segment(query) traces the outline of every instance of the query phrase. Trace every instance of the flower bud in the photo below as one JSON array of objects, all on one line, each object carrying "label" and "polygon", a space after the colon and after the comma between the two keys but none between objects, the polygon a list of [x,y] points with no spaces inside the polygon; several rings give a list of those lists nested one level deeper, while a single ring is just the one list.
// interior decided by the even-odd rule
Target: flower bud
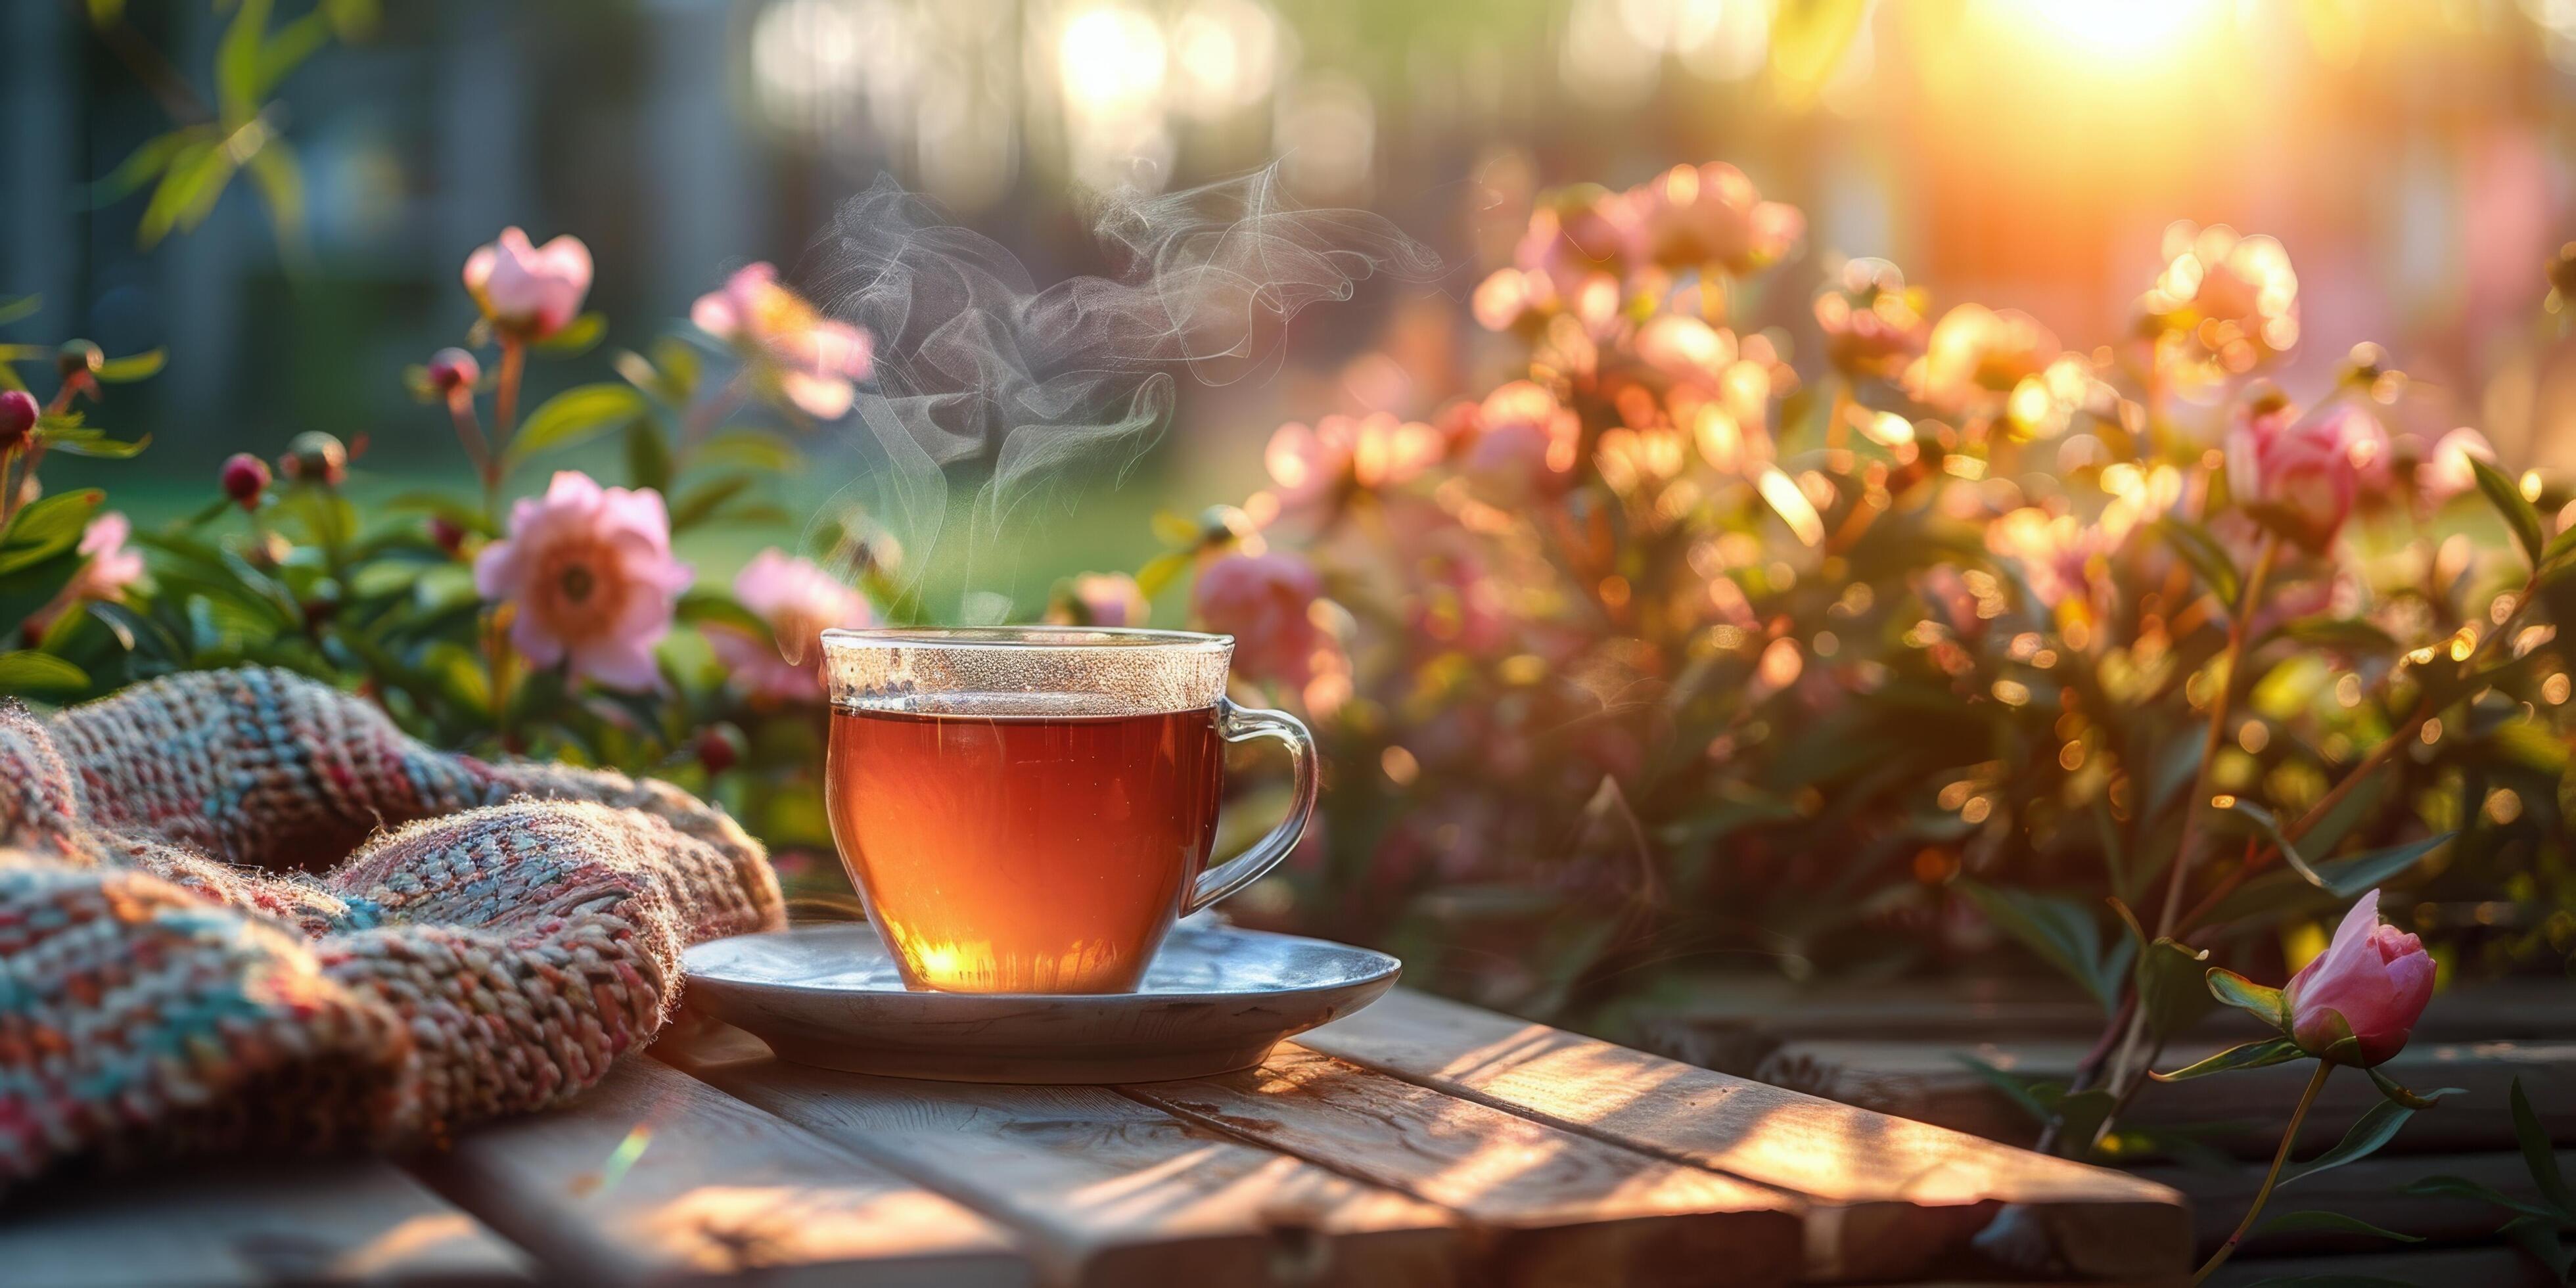
[{"label": "flower bud", "polygon": [[219,475],[221,487],[225,495],[249,511],[256,509],[273,477],[266,463],[256,456],[248,453],[236,453],[224,462]]},{"label": "flower bud", "polygon": [[338,438],[325,432],[309,431],[297,435],[290,441],[287,454],[280,458],[280,470],[288,479],[335,487],[345,481],[348,461],[347,449]]},{"label": "flower bud", "polygon": [[24,390],[0,390],[0,451],[11,451],[23,446],[40,417],[40,408],[33,396]]},{"label": "flower bud", "polygon": [[740,762],[748,745],[742,731],[729,722],[719,722],[701,729],[696,740],[695,751],[698,758],[710,774],[721,774]]},{"label": "flower bud", "polygon": [[104,365],[104,355],[100,347],[91,341],[76,339],[64,343],[58,348],[57,359],[58,371],[66,380],[94,376]]},{"label": "flower bud", "polygon": [[445,515],[433,514],[428,521],[428,529],[432,540],[443,550],[452,555],[461,552],[467,533],[463,527]]},{"label": "flower bud", "polygon": [[459,390],[470,390],[478,383],[481,374],[478,361],[470,351],[454,347],[441,349],[432,355],[426,367],[431,386],[442,393],[453,393]]}]

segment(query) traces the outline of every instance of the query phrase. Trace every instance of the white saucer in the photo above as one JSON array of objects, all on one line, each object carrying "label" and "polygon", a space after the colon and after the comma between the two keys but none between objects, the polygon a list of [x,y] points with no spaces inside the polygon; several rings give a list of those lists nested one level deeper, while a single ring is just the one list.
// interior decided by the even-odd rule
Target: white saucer
[{"label": "white saucer", "polygon": [[839,923],[709,941],[686,950],[687,1005],[760,1036],[782,1059],[846,1071],[941,1080],[1041,1084],[1100,1084],[1209,1076],[1255,1065],[1282,1039],[1358,1010],[1392,987],[1401,969],[1398,960],[1383,953],[1319,940],[1187,922],[1171,931],[1137,993],[1075,995],[963,994],[908,990],[874,930],[865,923]]}]

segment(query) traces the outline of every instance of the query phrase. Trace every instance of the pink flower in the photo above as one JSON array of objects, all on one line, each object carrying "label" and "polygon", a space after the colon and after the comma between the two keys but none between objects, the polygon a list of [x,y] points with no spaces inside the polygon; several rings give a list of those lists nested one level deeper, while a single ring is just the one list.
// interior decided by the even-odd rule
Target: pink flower
[{"label": "pink flower", "polygon": [[513,507],[508,538],[488,544],[475,560],[476,587],[484,599],[511,607],[510,642],[539,667],[568,663],[571,673],[622,689],[641,690],[658,685],[653,649],[669,630],[679,593],[691,582],[692,570],[672,557],[667,514],[662,497],[652,490],[604,489],[582,472],[564,471],[555,474],[543,498],[522,498]]},{"label": "pink flower", "polygon": [[140,579],[145,569],[142,553],[124,548],[131,531],[130,521],[120,512],[106,512],[90,520],[76,549],[89,559],[49,603],[28,618],[23,629],[28,640],[39,639],[65,612],[86,601],[122,602],[125,589]]},{"label": "pink flower", "polygon": [[867,379],[872,374],[872,344],[866,331],[825,317],[800,295],[778,283],[774,266],[758,261],[736,271],[719,290],[703,295],[692,305],[691,321],[703,331],[732,345],[748,359],[763,366],[763,378],[774,381],[780,394],[808,415],[828,421],[846,414],[855,399],[854,381]]},{"label": "pink flower", "polygon": [[2297,407],[2276,395],[2260,396],[2239,410],[2225,443],[2229,486],[2239,507],[2315,552],[2331,544],[2353,509],[2361,479],[2355,450],[2371,451],[2369,433],[2379,428],[2367,412],[2300,417]]},{"label": "pink flower", "polygon": [[1828,358],[1840,369],[1850,374],[1893,378],[1927,347],[1930,327],[1924,314],[1928,300],[1921,288],[1908,288],[1896,266],[1884,260],[1863,258],[1846,263],[1840,284],[1817,295],[1814,312],[1825,339]]},{"label": "pink flower", "polygon": [[1462,469],[1481,495],[1505,505],[1553,490],[1571,478],[1580,448],[1581,426],[1577,416],[1544,387],[1529,381],[1512,381],[1492,391],[1469,415],[1461,417],[1456,432],[1467,440],[1462,451]]},{"label": "pink flower", "polygon": [[1134,578],[1124,573],[1088,574],[1079,575],[1060,588],[1045,617],[1050,623],[1115,628],[1144,626],[1150,614],[1150,606]]},{"label": "pink flower", "polygon": [[1475,292],[1471,309],[1481,325],[1502,331],[1536,316],[1567,309],[1588,324],[1605,323],[1617,313],[1624,278],[1645,257],[1645,240],[1634,193],[1612,193],[1593,184],[1555,192],[1532,216],[1527,231],[1514,249],[1513,264],[1492,274]]},{"label": "pink flower", "polygon": [[2471,459],[2494,463],[2497,457],[2489,441],[2475,428],[2459,427],[2447,432],[2433,444],[2416,471],[2416,487],[2426,509],[2438,508],[2453,498],[2475,489],[2476,481]]},{"label": "pink flower", "polygon": [[1986,525],[1986,542],[1991,552],[2014,561],[2039,605],[2053,611],[2088,611],[2098,608],[2097,600],[2108,584],[2107,567],[2102,563],[2114,545],[2111,535],[2099,526],[2084,523],[2071,515],[2053,515],[2034,507],[2023,507],[2003,515]]},{"label": "pink flower", "polygon": [[1321,592],[1320,580],[1313,568],[1291,554],[1271,552],[1259,555],[1229,554],[1214,561],[1200,572],[1193,593],[1194,613],[1206,629],[1235,636],[1234,665],[1245,675],[1256,679],[1275,678],[1302,685],[1311,677],[1320,634],[1309,613]]},{"label": "pink flower", "polygon": [[1712,163],[1697,167],[1678,166],[1630,194],[1649,254],[1658,263],[1678,267],[1716,264],[1737,275],[1774,263],[1787,254],[1803,234],[1803,216],[1794,206],[1762,199],[1749,179],[1733,165]]},{"label": "pink flower", "polygon": [[508,227],[493,244],[477,248],[464,264],[463,281],[486,317],[498,328],[529,340],[540,340],[563,329],[576,318],[593,278],[593,264],[585,243],[569,235],[558,236],[541,247],[534,247],[521,228]]},{"label": "pink flower", "polygon": [[2294,1040],[2308,1053],[2324,1058],[2347,1036],[2359,1046],[2348,1062],[2364,1067],[2380,1065],[2403,1049],[2433,990],[2437,967],[2416,936],[2379,921],[2379,891],[2373,890],[2358,900],[2340,924],[2327,950],[2293,976],[2282,993]]},{"label": "pink flower", "polygon": [[711,623],[704,630],[706,639],[738,689],[754,697],[789,702],[818,701],[824,691],[820,676],[821,633],[828,628],[866,626],[873,620],[866,599],[808,559],[788,556],[774,547],[759,552],[739,573],[733,583],[734,596],[742,605],[769,624],[774,641],[760,639],[742,630]]},{"label": "pink flower", "polygon": [[1371,489],[1408,483],[1440,460],[1443,448],[1440,434],[1430,426],[1381,412],[1362,417],[1326,416],[1311,428],[1301,423],[1284,424],[1273,436],[1265,452],[1265,463],[1278,489],[1282,504],[1291,508],[1332,500],[1349,487]]},{"label": "pink flower", "polygon": [[1997,311],[1971,302],[1950,309],[1928,332],[1924,354],[1906,370],[1908,394],[1929,406],[1953,412],[2010,393],[2026,378],[2041,374],[2062,351],[2056,336],[2028,315],[2014,310]]}]

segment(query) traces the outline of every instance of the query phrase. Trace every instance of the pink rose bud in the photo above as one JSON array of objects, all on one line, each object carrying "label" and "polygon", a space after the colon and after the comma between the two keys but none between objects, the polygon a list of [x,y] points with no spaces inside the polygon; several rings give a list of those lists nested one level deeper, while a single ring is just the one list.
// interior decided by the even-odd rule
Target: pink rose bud
[{"label": "pink rose bud", "polygon": [[219,475],[221,487],[225,495],[248,511],[256,508],[272,480],[271,472],[267,464],[258,457],[248,453],[236,453],[224,462]]},{"label": "pink rose bud", "polygon": [[541,340],[561,330],[576,318],[592,281],[593,263],[586,245],[570,235],[559,236],[537,248],[521,229],[511,226],[492,244],[474,250],[463,268],[462,280],[487,318],[497,327],[530,340]]},{"label": "pink rose bud", "polygon": [[2354,508],[2364,466],[2375,447],[2368,435],[2379,429],[2368,413],[2304,416],[2276,391],[2262,390],[2247,401],[2225,441],[2229,485],[2239,506],[2271,523],[2310,550],[2322,550],[2334,541]]},{"label": "pink rose bud", "polygon": [[1255,679],[1277,678],[1302,685],[1312,674],[1311,660],[1321,637],[1308,612],[1322,590],[1316,571],[1294,555],[1274,551],[1259,555],[1230,554],[1213,561],[1199,573],[1192,599],[1197,616],[1208,630],[1235,636],[1234,666],[1242,674]]},{"label": "pink rose bud", "polygon": [[40,408],[33,396],[24,390],[0,390],[0,451],[16,450],[24,444],[40,417]]},{"label": "pink rose bud", "polygon": [[92,341],[75,339],[62,344],[57,351],[58,372],[67,380],[80,379],[85,380],[101,370],[105,361],[103,351]]},{"label": "pink rose bud", "polygon": [[467,530],[446,515],[432,515],[427,524],[432,541],[449,554],[460,553],[467,536]]},{"label": "pink rose bud", "polygon": [[462,348],[443,348],[431,356],[427,366],[428,375],[432,386],[442,393],[452,393],[460,389],[471,390],[480,378],[479,364],[473,354]]},{"label": "pink rose bud", "polygon": [[2293,1038],[2302,1049],[2323,1059],[2347,1036],[2358,1044],[2347,1061],[2365,1068],[2383,1063],[2402,1050],[2432,993],[2437,967],[2416,936],[2379,921],[2379,890],[2364,895],[2344,918],[2326,952],[2299,971],[2283,990]]},{"label": "pink rose bud", "polygon": [[695,750],[697,757],[710,774],[722,774],[740,762],[747,750],[747,739],[740,729],[729,722],[719,722],[701,729],[695,741]]},{"label": "pink rose bud", "polygon": [[290,441],[288,453],[280,459],[280,470],[291,480],[335,487],[346,480],[349,451],[338,438],[325,432],[309,431],[299,434]]}]

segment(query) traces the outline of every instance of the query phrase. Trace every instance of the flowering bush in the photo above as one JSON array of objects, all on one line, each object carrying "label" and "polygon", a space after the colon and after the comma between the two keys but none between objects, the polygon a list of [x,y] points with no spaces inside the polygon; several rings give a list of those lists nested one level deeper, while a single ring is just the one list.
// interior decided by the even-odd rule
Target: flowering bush
[{"label": "flowering bush", "polygon": [[[93,489],[46,496],[37,471],[47,450],[120,457],[141,450],[84,422],[108,385],[153,374],[159,354],[110,361],[88,343],[0,349],[0,360],[53,365],[57,386],[41,403],[9,365],[0,366],[0,624],[14,627],[16,649],[0,653],[0,691],[70,701],[156,674],[245,663],[287,667],[370,695],[410,731],[450,747],[608,765],[673,778],[719,796],[776,847],[829,845],[818,797],[823,697],[813,639],[824,627],[869,621],[867,601],[805,559],[772,549],[752,560],[729,594],[701,586],[672,549],[673,536],[706,524],[779,522],[784,514],[761,495],[800,458],[792,432],[846,412],[868,371],[866,335],[825,318],[756,263],[698,302],[695,329],[610,358],[619,379],[575,385],[518,414],[529,360],[577,358],[599,344],[606,320],[581,311],[595,268],[585,245],[566,235],[538,245],[514,227],[468,257],[460,277],[481,314],[463,346],[441,350],[406,376],[417,397],[444,411],[480,483],[479,497],[417,491],[392,497],[369,522],[344,493],[365,443],[302,433],[274,461],[243,452],[223,463],[205,508],[156,532],[138,532]],[[503,504],[540,459],[607,434],[624,437],[625,486],[558,469],[537,493]]]},{"label": "flowering bush", "polygon": [[[1420,415],[1335,416],[1280,428],[1266,453],[1272,487],[1196,521],[1160,520],[1173,549],[1137,574],[1149,593],[1195,573],[1194,621],[1244,636],[1238,675],[1302,706],[1328,747],[1327,815],[1307,849],[1240,914],[1402,950],[1412,978],[1529,1010],[1605,1002],[1722,955],[1767,959],[1789,973],[1935,966],[2016,944],[2100,998],[2111,1033],[2076,1089],[2115,1104],[2194,1006],[2201,955],[2268,962],[2282,938],[2385,882],[2454,964],[2495,969],[2576,949],[2576,903],[2564,823],[2569,687],[2553,625],[2576,547],[2556,482],[2504,474],[2475,430],[2409,424],[2405,377],[2375,345],[2356,348],[2331,382],[2293,393],[2269,382],[2298,341],[2298,284],[2282,246],[2222,228],[2175,227],[2127,336],[2073,347],[2030,316],[1964,301],[1945,310],[1885,261],[1840,263],[1804,311],[1756,278],[1790,253],[1802,222],[1727,167],[1705,166],[1619,193],[1583,186],[1541,198],[1515,254],[1474,292],[1474,315],[1520,350],[1499,384]],[[2467,903],[2514,931],[2443,926],[2434,905]]]}]

